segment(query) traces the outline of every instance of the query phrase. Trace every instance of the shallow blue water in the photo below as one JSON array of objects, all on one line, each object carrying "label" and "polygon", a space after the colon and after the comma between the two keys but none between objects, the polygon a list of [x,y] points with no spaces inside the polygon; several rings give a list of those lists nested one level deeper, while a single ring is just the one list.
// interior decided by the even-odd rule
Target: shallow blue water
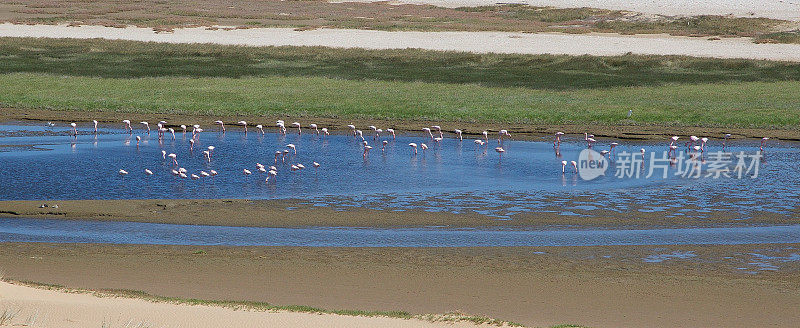
[{"label": "shallow blue water", "polygon": [[782,226],[627,230],[538,230],[407,228],[380,229],[372,228],[267,228],[179,225],[125,222],[107,222],[35,219],[0,219],[0,242],[110,243],[117,244],[211,245],[250,246],[364,247],[471,247],[510,246],[575,246],[620,245],[752,244],[757,243],[800,243],[800,225]]},{"label": "shallow blue water", "polygon": [[[506,141],[503,146],[507,150],[501,159],[495,151],[496,140],[490,141],[490,147],[476,148],[471,138],[460,141],[448,137],[437,147],[424,134],[399,135],[396,140],[383,136],[389,143],[385,152],[380,150],[380,140],[366,139],[374,148],[364,160],[360,141],[350,135],[332,135],[324,138],[310,133],[279,135],[272,129],[265,135],[233,129],[222,135],[208,123],[193,151],[189,151],[189,136],[178,133],[175,141],[169,135],[160,143],[153,131],[149,137],[137,126],[132,136],[115,126],[104,126],[99,136],[93,136],[86,125],[79,126],[80,136],[76,139],[66,135],[69,126],[46,127],[17,122],[0,126],[0,186],[0,200],[108,199],[189,198],[307,199],[313,205],[346,208],[350,206],[402,210],[411,208],[458,213],[472,211],[502,218],[525,211],[545,211],[578,216],[587,211],[598,210],[621,212],[664,212],[668,217],[707,216],[717,211],[736,213],[744,220],[756,212],[789,213],[799,205],[800,153],[795,144],[771,141],[757,179],[708,178],[692,179],[672,175],[678,168],[672,167],[668,178],[615,178],[613,165],[606,175],[590,182],[582,180],[572,173],[561,174],[561,160],[577,160],[585,145],[579,136],[567,136],[557,157],[549,137],[540,142]],[[255,164],[274,165],[274,151],[285,149],[287,143],[297,144],[298,154],[289,162],[305,164],[303,172],[291,172],[288,164],[279,163],[277,180],[265,184],[266,175],[256,171]],[[175,178],[170,174],[171,164],[161,158],[161,150],[176,154],[180,166],[195,174],[213,169],[219,172],[219,176],[196,180]],[[638,153],[640,148],[661,153],[667,142],[649,143],[622,141],[615,151]],[[758,141],[734,141],[728,151],[755,153],[758,149]],[[409,142],[431,144],[431,149],[412,157]],[[210,145],[216,146],[212,162],[207,163],[200,152]],[[595,150],[607,149],[611,140],[600,140]],[[709,142],[709,152],[720,148],[719,139]],[[60,135],[35,135],[26,131],[47,132]],[[121,168],[131,173],[125,177],[117,175]],[[156,174],[147,177],[143,172],[146,167]],[[254,173],[249,177],[241,173],[246,168]],[[310,164],[318,161],[322,166],[315,170]],[[134,137],[143,137],[138,148]],[[649,166],[640,168],[646,175]],[[574,196],[585,196],[576,202]]]}]

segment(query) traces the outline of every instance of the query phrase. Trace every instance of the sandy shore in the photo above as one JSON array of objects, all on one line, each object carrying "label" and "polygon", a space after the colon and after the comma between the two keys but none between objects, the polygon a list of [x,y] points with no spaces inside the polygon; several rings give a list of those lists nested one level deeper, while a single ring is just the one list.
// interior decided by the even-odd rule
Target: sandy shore
[{"label": "sandy shore", "polygon": [[[706,1],[688,0],[644,1],[638,0],[518,0],[508,1],[486,0],[391,0],[390,3],[405,4],[427,4],[444,7],[480,6],[491,5],[498,3],[514,3],[527,4],[533,6],[548,6],[562,8],[576,8],[585,7],[618,10],[627,10],[651,14],[692,16],[697,15],[732,15],[740,17],[761,17],[790,20],[800,20],[800,1],[794,0],[766,0],[760,1],[736,0],[710,0]],[[347,0],[347,2],[371,2],[374,0]],[[336,0],[330,2],[345,2]]]},{"label": "sandy shore", "polygon": [[[798,245],[606,247],[470,248],[321,248],[130,246],[60,244],[0,244],[0,262],[7,278],[59,284],[71,288],[140,290],[161,296],[270,302],[281,305],[300,304],[329,309],[351,309],[442,313],[458,311],[538,326],[569,323],[598,327],[790,327],[800,320],[800,285],[797,262],[780,263],[781,271],[766,271],[753,275],[735,269],[752,261],[746,254],[779,248],[796,253]],[[697,254],[695,260],[672,259],[659,263],[648,263],[641,260],[648,255],[677,251]],[[148,319],[129,315],[120,319]]]},{"label": "sandy shore", "polygon": [[321,46],[343,48],[389,49],[415,48],[433,50],[490,53],[591,55],[611,56],[629,53],[649,55],[681,55],[701,57],[757,59],[788,61],[800,61],[800,44],[755,44],[748,38],[731,38],[713,41],[703,38],[680,37],[661,35],[651,35],[583,34],[579,35],[546,33],[533,34],[504,32],[421,32],[403,31],[399,32],[339,29],[320,29],[308,31],[298,31],[288,28],[262,28],[223,30],[210,30],[204,27],[176,29],[170,33],[156,33],[152,29],[134,27],[118,28],[98,26],[69,27],[65,25],[18,25],[6,23],[0,25],[0,37],[37,37],[86,39],[93,38],[174,43],[207,43],[231,45],[264,46]]},{"label": "sandy shore", "polygon": [[[503,220],[471,211],[463,211],[459,214],[418,210],[396,211],[392,208],[386,209],[373,209],[349,206],[343,211],[334,206],[326,207],[315,206],[303,200],[283,200],[209,199],[169,200],[147,199],[143,200],[74,200],[0,201],[0,217],[41,218],[53,219],[143,222],[174,224],[264,227],[334,226],[341,227],[409,227],[442,226],[457,228],[466,227],[488,227],[527,228],[578,225],[582,227],[605,227],[648,228],[681,227],[745,226],[763,224],[800,224],[800,218],[794,214],[756,213],[747,220],[737,220],[737,214],[718,211],[711,217],[688,215],[679,219],[665,217],[666,212],[639,212],[636,205],[630,205],[628,211],[620,212],[601,209],[583,211],[577,210],[582,216],[560,215],[557,210],[561,203],[554,203],[550,208],[544,207],[538,211],[525,211]],[[571,202],[581,204],[590,201],[583,197],[572,197]],[[43,204],[48,204],[48,208],[39,208]]]},{"label": "sandy shore", "polygon": [[2,326],[27,326],[60,328],[109,327],[272,327],[367,327],[387,328],[416,327],[444,328],[489,327],[489,325],[479,325],[463,322],[453,323],[436,323],[413,319],[406,319],[379,317],[363,317],[326,314],[240,310],[213,306],[197,305],[184,305],[152,302],[144,300],[114,297],[98,297],[92,294],[40,289],[18,284],[0,282],[0,312],[14,313],[14,317]]}]

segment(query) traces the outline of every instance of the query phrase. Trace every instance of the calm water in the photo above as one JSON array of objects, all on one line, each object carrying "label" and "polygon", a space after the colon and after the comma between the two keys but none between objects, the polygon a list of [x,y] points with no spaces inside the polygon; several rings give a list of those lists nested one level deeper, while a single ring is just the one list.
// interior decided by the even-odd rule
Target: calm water
[{"label": "calm water", "polygon": [[[664,212],[666,216],[706,216],[718,211],[737,214],[743,220],[760,211],[788,215],[799,205],[800,153],[795,144],[770,141],[757,178],[695,179],[675,176],[676,167],[672,167],[668,178],[614,178],[616,166],[610,168],[607,175],[591,181],[582,180],[572,173],[561,174],[561,160],[577,160],[579,151],[586,149],[581,137],[568,135],[556,156],[549,137],[540,142],[506,140],[502,161],[494,149],[498,141],[490,140],[490,147],[476,148],[471,139],[459,140],[447,138],[437,147],[424,135],[399,135],[396,141],[386,137],[389,143],[385,152],[380,150],[380,140],[366,139],[374,148],[367,159],[363,159],[360,141],[349,135],[332,135],[324,138],[307,132],[299,136],[290,127],[288,136],[278,134],[270,127],[267,135],[232,129],[222,135],[208,122],[193,152],[189,150],[190,135],[178,133],[175,141],[168,134],[161,143],[153,131],[149,137],[137,125],[132,137],[116,126],[102,127],[100,136],[82,135],[75,139],[67,135],[68,126],[47,127],[22,123],[0,125],[0,200],[108,199],[190,198],[306,199],[314,205],[339,207],[358,206],[404,210],[410,208],[459,213],[468,210],[503,218],[524,211],[556,211],[564,216],[592,210],[615,211]],[[274,151],[285,149],[287,143],[296,144],[299,153],[290,161],[307,166],[302,172],[291,172],[287,164],[279,164],[277,180],[265,183],[265,174],[257,172],[255,164],[274,165]],[[161,158],[161,150],[177,154],[178,163],[190,174],[212,169],[219,172],[219,176],[196,180],[175,178],[170,174],[171,164]],[[640,148],[661,153],[667,142],[647,143],[623,141],[614,151],[638,153]],[[758,149],[758,141],[734,141],[728,151],[754,154]],[[412,156],[409,142],[427,143],[432,147],[427,152]],[[210,145],[216,146],[212,162],[207,163],[200,152]],[[709,142],[709,152],[720,150],[720,139]],[[611,140],[600,140],[595,150],[607,149]],[[79,126],[80,133],[90,134],[89,127]],[[125,177],[117,174],[121,168],[131,173]],[[241,173],[245,168],[254,172],[249,177]],[[154,171],[153,177],[143,174],[146,168]],[[311,164],[314,160],[322,165],[316,171]],[[647,164],[639,169],[645,175],[650,168]],[[142,141],[137,148],[135,136],[142,136]]]},{"label": "calm water", "polygon": [[383,229],[369,228],[266,228],[180,225],[145,223],[56,220],[36,219],[0,219],[0,242],[110,243],[117,244],[213,245],[250,246],[364,247],[476,247],[505,246],[583,246],[606,245],[666,245],[713,244],[800,243],[800,225],[782,226],[628,230],[516,230],[492,229],[404,228]]}]

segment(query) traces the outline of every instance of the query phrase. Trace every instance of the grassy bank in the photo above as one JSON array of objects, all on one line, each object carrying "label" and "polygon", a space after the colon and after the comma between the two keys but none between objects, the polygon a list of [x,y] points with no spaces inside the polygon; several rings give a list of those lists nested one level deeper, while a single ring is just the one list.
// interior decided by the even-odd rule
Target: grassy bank
[{"label": "grassy bank", "polygon": [[580,33],[595,32],[610,32],[630,34],[668,33],[673,35],[731,37],[756,37],[767,42],[797,43],[797,39],[781,37],[771,38],[764,35],[798,28],[796,24],[776,19],[735,17],[710,15],[688,17],[684,16],[651,15],[626,11],[589,8],[562,8],[538,7],[516,4],[477,7],[447,8],[428,5],[394,5],[387,2],[363,3],[331,3],[321,0],[288,1],[278,0],[242,0],[238,1],[206,0],[173,1],[143,0],[133,2],[121,0],[83,1],[78,4],[71,0],[28,0],[0,3],[0,21],[20,23],[63,23],[101,25],[118,27],[133,25],[165,31],[178,27],[224,25],[239,28],[262,27],[292,27],[302,29],[329,28],[344,28],[388,30],[449,31],[503,31]]},{"label": "grassy bank", "polygon": [[[1,38],[0,43],[3,64],[0,68],[0,104],[7,107],[147,113],[234,115],[282,115],[342,118],[363,118],[552,124],[642,124],[688,126],[792,127],[800,123],[800,63],[632,55],[615,57],[476,54],[414,50],[374,50],[289,47],[248,47],[201,45],[176,45],[122,41]],[[630,109],[635,113],[629,121],[626,116]]]}]

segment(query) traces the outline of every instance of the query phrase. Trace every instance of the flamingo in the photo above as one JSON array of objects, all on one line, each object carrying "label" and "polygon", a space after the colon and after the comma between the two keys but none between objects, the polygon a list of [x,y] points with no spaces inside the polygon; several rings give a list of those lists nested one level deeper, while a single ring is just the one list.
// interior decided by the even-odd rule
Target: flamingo
[{"label": "flamingo", "polygon": [[562,170],[562,175],[566,174],[565,173],[565,168],[568,162],[566,160],[562,160],[561,162]]},{"label": "flamingo", "polygon": [[286,134],[286,130],[284,121],[280,120],[276,121],[276,127],[278,127],[280,133],[284,135]]},{"label": "flamingo", "polygon": [[179,172],[179,175],[177,175],[181,178],[186,179],[188,177],[185,172]]},{"label": "flamingo", "polygon": [[295,155],[297,154],[296,147],[294,144],[287,144],[286,147],[291,149],[293,150]]},{"label": "flamingo", "polygon": [[148,136],[150,134],[150,130],[149,123],[145,121],[141,121],[143,122],[140,122],[140,124],[144,125],[147,131]]},{"label": "flamingo", "polygon": [[671,146],[675,144],[679,138],[678,136],[675,136],[671,137],[670,147]]},{"label": "flamingo", "polygon": [[[213,151],[215,150],[215,146],[211,145],[213,146],[209,146],[207,147],[209,154],[209,155],[213,155]],[[210,159],[210,156],[209,157]]]},{"label": "flamingo", "polygon": [[315,134],[318,135],[321,133],[319,132],[317,124],[312,123],[312,124],[309,125],[309,127],[315,130]]},{"label": "flamingo", "polygon": [[323,135],[326,136],[330,134],[327,128],[322,128],[321,130]]},{"label": "flamingo", "polygon": [[731,139],[731,134],[726,134],[724,135],[723,148],[727,147],[726,146],[727,141],[730,137]]},{"label": "flamingo", "polygon": [[210,152],[206,150],[202,152],[203,156],[206,158],[207,162],[209,162],[210,164],[211,158]]},{"label": "flamingo", "polygon": [[429,148],[425,143],[421,143],[420,146],[420,147],[423,151],[423,152]]},{"label": "flamingo", "polygon": [[593,138],[590,137],[586,139],[587,143],[587,148],[592,148],[592,145],[597,141]]},{"label": "flamingo", "polygon": [[276,151],[275,154],[275,164],[279,163],[278,162],[278,157],[282,155],[282,152],[280,151]]},{"label": "flamingo", "polygon": [[199,176],[195,174],[191,174],[191,179],[194,180],[198,180],[200,177]]},{"label": "flamingo", "polygon": [[645,149],[643,148],[641,148],[640,151],[642,157],[642,161],[643,159],[642,165],[644,164],[645,154]]},{"label": "flamingo", "polygon": [[179,172],[177,170],[173,169],[172,168],[171,173],[174,176],[179,176]]},{"label": "flamingo", "polygon": [[242,125],[244,128],[244,132],[246,135],[248,131],[247,128],[247,122],[242,120],[243,121],[240,121],[236,124]]},{"label": "flamingo", "polygon": [[365,140],[363,136],[363,132],[360,130],[356,130],[356,135],[362,139],[363,142]]},{"label": "flamingo", "polygon": [[701,147],[704,151],[704,147],[706,143],[707,143],[709,139],[705,137],[704,137],[700,139],[701,143]]},{"label": "flamingo", "polygon": [[218,175],[218,172],[214,170],[210,170],[209,172],[212,177]]},{"label": "flamingo", "polygon": [[503,137],[507,135],[510,139],[510,135],[508,131],[503,129],[498,132],[499,137],[498,142],[501,143],[503,142]]},{"label": "flamingo", "polygon": [[476,139],[475,141],[474,139],[474,142],[476,146],[476,152],[478,149],[479,148],[485,144],[485,142],[484,141],[480,139]]},{"label": "flamingo", "polygon": [[574,168],[574,173],[578,173],[577,164],[577,162],[575,161],[570,161],[571,166]]},{"label": "flamingo", "polygon": [[439,137],[442,138],[443,138],[443,133],[440,126],[438,125],[433,125],[435,126],[431,126],[431,128],[436,129],[439,134]]},{"label": "flamingo", "polygon": [[690,142],[688,143],[688,147],[690,147],[694,145],[694,143],[698,141],[700,139],[696,136],[690,136]]},{"label": "flamingo", "polygon": [[190,152],[193,151],[193,147],[195,142],[195,139],[191,139],[189,140],[190,146]]},{"label": "flamingo", "polygon": [[385,151],[386,147],[388,143],[388,141],[384,140],[382,142],[382,151],[386,152]]},{"label": "flamingo", "polygon": [[185,125],[180,125],[181,130],[182,128],[182,133],[185,135],[187,128],[187,126]]},{"label": "flamingo", "polygon": [[767,142],[770,138],[768,137],[763,137],[761,141],[760,149],[762,152],[765,146],[766,146]]},{"label": "flamingo", "polygon": [[454,129],[454,132],[458,137],[460,141],[463,141],[462,132],[460,129],[456,129],[455,131]]},{"label": "flamingo", "polygon": [[564,134],[563,132],[557,132],[555,133],[554,146],[559,146],[561,142],[561,136],[565,135]]},{"label": "flamingo", "polygon": [[178,166],[177,159],[177,155],[173,153],[170,153],[170,154],[166,156],[173,160],[173,165]]},{"label": "flamingo", "polygon": [[482,133],[484,137],[485,143],[487,143],[487,145],[489,141],[488,140],[488,131],[484,130]]},{"label": "flamingo", "polygon": [[425,127],[425,128],[422,129],[423,131],[428,133],[431,139],[433,139],[434,138],[430,128]]},{"label": "flamingo", "polygon": [[167,154],[165,150],[161,150],[162,158],[163,159],[165,160],[166,158],[166,154]]},{"label": "flamingo", "polygon": [[382,129],[378,129],[375,131],[375,135],[374,139],[376,138],[380,138],[380,133],[384,132],[383,131]]},{"label": "flamingo", "polygon": [[499,155],[500,157],[501,160],[502,158],[502,154],[506,151],[501,147],[496,147],[495,150]]},{"label": "flamingo", "polygon": [[210,175],[209,173],[205,171],[201,171],[200,174],[201,177],[209,177]]},{"label": "flamingo", "polygon": [[72,126],[72,131],[74,136],[77,137],[76,123],[70,123],[71,128]]},{"label": "flamingo", "polygon": [[215,124],[220,125],[220,132],[225,133],[226,131],[224,124],[224,122],[220,120],[218,120],[214,122]]},{"label": "flamingo", "polygon": [[392,136],[394,141],[395,138],[396,140],[395,130],[391,128],[387,128],[389,129],[386,129],[387,133],[390,133]]},{"label": "flamingo", "polygon": [[372,125],[367,128],[369,128],[373,131],[373,135],[377,132],[378,128],[376,126]]},{"label": "flamingo", "polygon": [[97,120],[93,120],[94,130],[94,134],[97,134],[98,132],[98,122]]},{"label": "flamingo", "polygon": [[312,162],[312,166],[316,169],[315,170],[320,167],[320,164],[317,162]]},{"label": "flamingo", "polygon": [[368,156],[369,152],[373,147],[368,145],[366,145],[365,147],[364,145],[364,150],[363,157],[366,158]]},{"label": "flamingo", "polygon": [[132,133],[132,129],[130,120],[124,120],[121,122],[125,125],[125,129],[130,133],[128,134]]},{"label": "flamingo", "polygon": [[136,136],[136,138],[135,138],[137,142],[137,147],[139,146],[141,139],[141,137],[140,136]]},{"label": "flamingo", "polygon": [[612,142],[611,144],[610,142],[610,148],[609,152],[613,152],[613,150],[616,146],[620,145],[616,142]]},{"label": "flamingo", "polygon": [[356,136],[356,128],[355,126],[351,124],[351,125],[346,126],[351,129],[354,137]]},{"label": "flamingo", "polygon": [[243,169],[243,174],[246,175],[250,175],[252,172],[246,169]]},{"label": "flamingo", "polygon": [[124,177],[129,173],[123,169],[120,169],[118,172],[119,175],[123,177],[123,181],[124,179]]},{"label": "flamingo", "polygon": [[168,131],[171,133],[172,137],[173,142],[175,139],[175,132],[173,128],[168,128]]},{"label": "flamingo", "polygon": [[301,124],[298,122],[293,122],[292,125],[293,126],[297,128],[298,130],[298,135],[302,134],[301,133]]},{"label": "flamingo", "polygon": [[259,124],[260,125],[256,125],[256,127],[260,132],[263,136],[265,133],[263,129],[263,126]]},{"label": "flamingo", "polygon": [[299,163],[297,163],[296,166],[301,170],[305,168],[305,166],[303,164]]},{"label": "flamingo", "polygon": [[415,143],[410,143],[407,145],[411,147],[412,149],[413,147],[413,155],[417,155],[417,144]]},{"label": "flamingo", "polygon": [[153,174],[153,172],[152,171],[148,169],[144,169],[144,173],[148,176],[154,175]]}]

